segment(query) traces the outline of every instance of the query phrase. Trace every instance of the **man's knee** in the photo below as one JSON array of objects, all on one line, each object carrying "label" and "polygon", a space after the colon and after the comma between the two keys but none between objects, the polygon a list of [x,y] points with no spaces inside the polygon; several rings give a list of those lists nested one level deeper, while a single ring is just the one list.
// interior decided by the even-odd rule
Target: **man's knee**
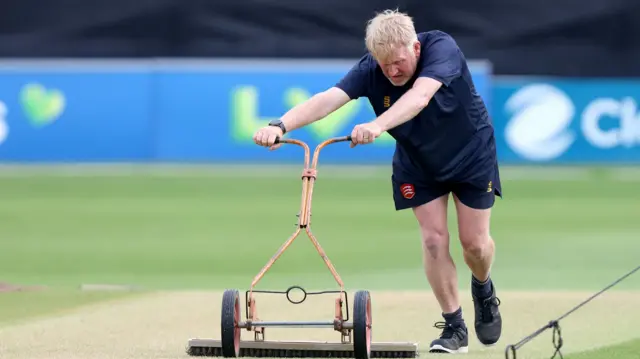
[{"label": "man's knee", "polygon": [[432,258],[437,258],[444,252],[448,252],[449,242],[449,234],[446,229],[442,230],[431,229],[421,228],[422,236],[422,241],[423,247],[426,253]]},{"label": "man's knee", "polygon": [[460,239],[464,252],[469,255],[475,258],[483,258],[492,252],[494,244],[492,239],[488,231],[460,231]]},{"label": "man's knee", "polygon": [[422,237],[423,248],[428,255],[432,258],[436,258],[444,251],[448,251],[449,235],[447,225],[447,204],[448,196],[444,195],[428,203],[413,209],[420,226]]},{"label": "man's knee", "polygon": [[484,209],[484,210],[472,208],[466,205],[456,196],[455,199],[459,225],[459,235],[462,246],[465,253],[476,258],[482,258],[492,251],[494,244],[490,234],[490,223],[491,209]]}]

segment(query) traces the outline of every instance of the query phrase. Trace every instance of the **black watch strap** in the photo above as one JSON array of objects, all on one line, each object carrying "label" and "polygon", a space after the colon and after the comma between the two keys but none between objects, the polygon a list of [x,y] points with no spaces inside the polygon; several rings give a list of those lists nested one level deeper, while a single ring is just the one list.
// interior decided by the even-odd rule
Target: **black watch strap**
[{"label": "black watch strap", "polygon": [[280,128],[282,130],[283,134],[283,135],[287,132],[283,122],[282,121],[278,119],[279,120],[271,120],[273,121],[269,122],[269,126],[276,126]]}]

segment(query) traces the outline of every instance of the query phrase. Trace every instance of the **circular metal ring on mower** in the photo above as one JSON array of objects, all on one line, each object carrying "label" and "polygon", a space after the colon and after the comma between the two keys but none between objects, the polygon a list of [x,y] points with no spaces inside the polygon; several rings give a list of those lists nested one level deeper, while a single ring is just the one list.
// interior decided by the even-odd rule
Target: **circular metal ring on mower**
[{"label": "circular metal ring on mower", "polygon": [[[293,304],[298,304],[302,303],[306,300],[307,296],[307,293],[302,287],[298,286],[292,286],[287,289],[286,294],[287,299]],[[304,295],[301,300],[297,301],[292,300],[290,294],[290,292],[294,289],[299,289]]]}]

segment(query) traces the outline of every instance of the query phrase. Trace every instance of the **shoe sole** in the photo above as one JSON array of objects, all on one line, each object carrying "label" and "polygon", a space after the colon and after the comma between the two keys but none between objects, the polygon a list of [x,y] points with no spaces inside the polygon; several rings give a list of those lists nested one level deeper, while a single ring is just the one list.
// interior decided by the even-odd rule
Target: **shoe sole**
[{"label": "shoe sole", "polygon": [[499,340],[499,339],[492,343],[491,342],[487,343],[486,343],[479,339],[481,338],[477,338],[478,342],[482,345],[486,347],[489,347],[496,346]]},{"label": "shoe sole", "polygon": [[433,345],[432,347],[431,345],[429,352],[432,353],[440,353],[459,354],[468,353],[468,348],[467,346],[463,347],[458,348],[460,349],[455,350],[449,349],[444,347],[440,345]]},{"label": "shoe sole", "polygon": [[502,335],[502,330],[501,332],[498,336],[498,338],[491,342],[486,343],[481,340],[480,336],[477,335],[477,328],[476,330],[476,337],[479,343],[484,346],[487,347],[491,347],[497,345],[497,344],[500,339]]}]

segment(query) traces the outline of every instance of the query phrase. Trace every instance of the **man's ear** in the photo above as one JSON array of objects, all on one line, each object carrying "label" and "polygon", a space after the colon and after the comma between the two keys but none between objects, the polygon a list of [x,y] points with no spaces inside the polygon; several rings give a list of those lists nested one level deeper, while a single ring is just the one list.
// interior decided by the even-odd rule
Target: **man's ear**
[{"label": "man's ear", "polygon": [[415,41],[413,44],[413,49],[416,57],[419,57],[421,52],[421,43],[419,41]]}]

